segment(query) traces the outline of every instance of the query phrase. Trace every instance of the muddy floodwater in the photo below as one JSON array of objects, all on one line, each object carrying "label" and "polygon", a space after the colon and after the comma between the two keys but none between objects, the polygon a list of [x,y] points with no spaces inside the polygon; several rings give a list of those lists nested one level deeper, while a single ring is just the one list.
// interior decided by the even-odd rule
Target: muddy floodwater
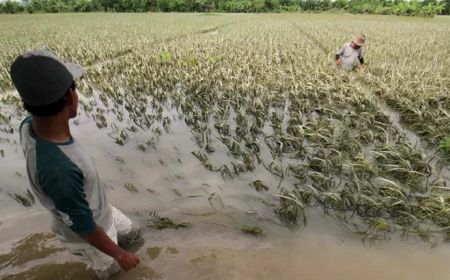
[{"label": "muddy floodwater", "polygon": [[[384,241],[363,243],[360,237],[324,215],[318,210],[308,210],[307,215],[308,222],[306,226],[291,230],[282,225],[270,205],[277,204],[276,187],[279,181],[260,167],[253,172],[240,175],[225,181],[219,173],[206,170],[192,154],[197,148],[190,129],[181,121],[176,111],[167,107],[164,114],[172,120],[168,133],[162,133],[152,147],[143,148],[140,144],[149,140],[149,133],[130,133],[125,145],[119,145],[114,142],[115,133],[108,129],[98,130],[94,120],[82,114],[72,123],[73,135],[91,155],[104,182],[111,203],[125,212],[142,225],[144,232],[144,241],[131,249],[141,258],[141,264],[131,272],[118,274],[114,279],[322,279],[450,279],[450,246],[444,243],[433,247],[415,238],[405,240],[395,235]],[[28,183],[26,176],[24,159],[18,143],[18,135],[12,134],[0,144],[5,156],[1,158],[0,215],[0,279],[93,279],[93,273],[62,248],[50,230],[50,215],[37,203],[30,207],[24,207],[11,198],[10,193],[25,193]],[[169,217],[176,222],[189,224],[187,228],[159,230],[145,227],[150,211]],[[257,179],[262,180],[270,187],[268,192],[260,193],[249,187],[249,183]],[[241,230],[253,226],[262,229],[262,234],[256,237]],[[22,117],[19,113],[12,120],[12,126],[18,126]],[[220,146],[217,147],[219,156],[211,159],[220,162]]]}]

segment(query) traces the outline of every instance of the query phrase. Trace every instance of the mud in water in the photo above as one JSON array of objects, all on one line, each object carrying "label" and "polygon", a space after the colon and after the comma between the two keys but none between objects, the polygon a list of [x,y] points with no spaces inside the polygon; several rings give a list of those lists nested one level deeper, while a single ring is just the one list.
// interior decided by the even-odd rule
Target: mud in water
[{"label": "mud in water", "polygon": [[[242,233],[231,224],[226,225],[224,217],[217,217],[216,221],[222,221],[223,225],[207,222],[198,222],[190,228],[181,231],[171,230],[156,231],[148,230],[145,234],[145,242],[137,251],[142,263],[131,272],[118,274],[113,279],[275,279],[448,279],[450,272],[448,268],[448,259],[450,255],[446,246],[433,249],[421,242],[412,244],[397,240],[374,245],[370,247],[365,246],[356,238],[350,236],[337,227],[318,215],[313,223],[302,231],[291,232],[274,225],[265,225],[266,236],[262,238],[255,238]],[[0,256],[1,279],[95,279],[91,271],[59,247],[54,248],[46,245],[55,242],[53,235],[38,233],[14,244],[10,252]]]}]

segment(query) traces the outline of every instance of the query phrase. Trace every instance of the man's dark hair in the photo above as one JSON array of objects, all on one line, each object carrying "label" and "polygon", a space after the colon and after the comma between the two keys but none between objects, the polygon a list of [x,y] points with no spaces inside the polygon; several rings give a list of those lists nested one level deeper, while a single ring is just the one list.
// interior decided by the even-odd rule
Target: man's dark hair
[{"label": "man's dark hair", "polygon": [[74,81],[66,91],[65,95],[55,102],[47,105],[40,106],[36,106],[24,103],[23,104],[25,109],[33,115],[41,117],[45,117],[54,116],[61,112],[64,108],[66,103],[68,93],[69,94],[69,89],[75,90],[76,86]]}]

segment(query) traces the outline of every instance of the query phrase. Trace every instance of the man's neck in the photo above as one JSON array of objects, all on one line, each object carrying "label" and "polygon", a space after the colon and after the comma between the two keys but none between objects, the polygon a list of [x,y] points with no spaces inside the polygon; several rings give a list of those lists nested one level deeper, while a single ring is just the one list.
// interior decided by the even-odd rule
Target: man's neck
[{"label": "man's neck", "polygon": [[45,117],[41,117],[33,116],[32,123],[32,127],[35,134],[40,138],[44,140],[56,143],[63,143],[67,142],[71,140],[71,136],[68,119],[63,116],[59,115],[57,116]]}]

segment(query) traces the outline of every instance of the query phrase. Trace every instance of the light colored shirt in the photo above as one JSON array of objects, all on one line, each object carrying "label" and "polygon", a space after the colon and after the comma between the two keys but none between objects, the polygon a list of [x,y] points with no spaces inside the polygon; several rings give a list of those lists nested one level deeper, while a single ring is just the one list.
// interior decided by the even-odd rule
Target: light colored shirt
[{"label": "light colored shirt", "polygon": [[20,135],[21,145],[25,156],[28,176],[31,189],[43,206],[51,212],[53,218],[52,229],[62,241],[73,243],[86,242],[81,236],[94,232],[97,225],[107,230],[113,225],[112,211],[107,199],[105,191],[92,160],[76,141],[72,139],[66,143],[58,144],[41,139],[32,131],[32,117],[27,117],[20,126]]},{"label": "light colored shirt", "polygon": [[348,70],[352,70],[360,63],[358,59],[362,59],[364,55],[363,52],[362,48],[356,49],[355,49],[351,47],[351,43],[346,43],[335,53],[340,56],[341,60],[341,65],[342,69]]}]

